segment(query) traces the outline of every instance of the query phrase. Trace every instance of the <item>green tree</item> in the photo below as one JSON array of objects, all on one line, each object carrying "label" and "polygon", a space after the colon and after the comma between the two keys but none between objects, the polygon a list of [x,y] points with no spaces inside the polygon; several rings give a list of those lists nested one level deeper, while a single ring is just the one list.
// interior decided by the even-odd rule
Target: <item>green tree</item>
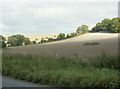
[{"label": "green tree", "polygon": [[118,17],[116,18],[114,18],[111,20],[107,18],[102,21],[101,23],[97,23],[95,27],[92,28],[92,32],[100,32],[98,31],[109,32],[116,33],[120,32],[120,18]]},{"label": "green tree", "polygon": [[111,25],[110,30],[111,28],[110,32],[116,32],[114,33],[120,32],[120,18],[118,17],[116,18],[114,18],[110,21],[112,22]]},{"label": "green tree", "polygon": [[37,42],[36,41],[32,41],[32,44],[37,44]]},{"label": "green tree", "polygon": [[64,33],[60,33],[57,38],[58,40],[65,39],[65,34]]},{"label": "green tree", "polygon": [[83,25],[79,27],[78,26],[76,33],[80,34],[88,32],[88,26],[87,25]]},{"label": "green tree", "polygon": [[82,27],[78,27],[76,33],[81,34],[82,33],[81,28]]},{"label": "green tree", "polygon": [[20,46],[24,43],[25,39],[26,38],[22,35],[18,34],[19,35],[13,35],[8,37],[8,42],[7,43],[12,45],[10,46]]},{"label": "green tree", "polygon": [[54,39],[52,38],[48,38],[49,43],[50,42],[54,41]]},{"label": "green tree", "polygon": [[69,34],[67,34],[66,38],[71,38],[71,35]]},{"label": "green tree", "polygon": [[48,42],[43,38],[41,38],[41,43],[43,43]]},{"label": "green tree", "polygon": [[29,38],[25,38],[24,43],[26,44],[24,45],[28,45],[32,43],[31,42]]},{"label": "green tree", "polygon": [[76,35],[77,34],[73,32],[72,34],[71,32],[71,37],[75,37]]},{"label": "green tree", "polygon": [[95,27],[93,28],[92,29],[93,32],[96,32],[101,31],[101,23],[99,23],[101,22],[97,23]]},{"label": "green tree", "polygon": [[0,48],[2,48],[6,47],[6,42],[5,44],[6,38],[4,38],[1,34],[0,36]]},{"label": "green tree", "polygon": [[106,32],[110,31],[111,21],[109,18],[104,19],[101,23],[101,31],[105,31]]},{"label": "green tree", "polygon": [[87,25],[83,25],[81,26],[82,32],[83,33],[89,32],[88,31],[88,26]]}]

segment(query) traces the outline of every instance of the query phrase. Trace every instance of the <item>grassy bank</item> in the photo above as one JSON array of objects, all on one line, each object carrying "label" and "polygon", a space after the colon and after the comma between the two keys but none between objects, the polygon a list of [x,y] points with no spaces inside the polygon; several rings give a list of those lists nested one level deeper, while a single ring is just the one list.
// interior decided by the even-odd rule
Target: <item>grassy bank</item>
[{"label": "grassy bank", "polygon": [[25,55],[21,54],[11,54],[7,53],[9,54],[3,54],[3,68],[2,72],[4,76],[8,76],[13,77],[17,79],[24,80],[35,83],[41,84],[45,84],[58,87],[111,87],[115,88],[119,86],[120,82],[120,79],[118,78],[118,74],[120,74],[118,71],[119,66],[118,65],[118,57],[113,57],[103,54],[95,58],[91,58],[88,62],[84,62],[80,59],[76,57],[77,58],[59,57],[61,58],[53,57],[35,56],[29,54]]}]

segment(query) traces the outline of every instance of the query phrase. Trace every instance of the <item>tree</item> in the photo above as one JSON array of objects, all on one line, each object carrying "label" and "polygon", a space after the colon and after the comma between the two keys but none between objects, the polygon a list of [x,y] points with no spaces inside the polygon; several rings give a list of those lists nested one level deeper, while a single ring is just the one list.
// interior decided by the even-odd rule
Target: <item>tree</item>
[{"label": "tree", "polygon": [[71,35],[69,34],[67,34],[66,38],[71,38]]},{"label": "tree", "polygon": [[48,38],[49,43],[50,42],[54,41],[54,39],[52,38]]},{"label": "tree", "polygon": [[31,42],[29,38],[25,38],[24,43],[26,44],[24,45],[28,45],[32,43]]},{"label": "tree", "polygon": [[37,42],[36,41],[32,41],[32,44],[36,44]]},{"label": "tree", "polygon": [[83,25],[79,27],[78,26],[77,33],[80,34],[88,32],[88,26],[87,25]]},{"label": "tree", "polygon": [[76,35],[77,34],[73,32],[72,34],[71,32],[71,37],[75,37]]},{"label": "tree", "polygon": [[76,33],[81,34],[82,33],[81,28],[82,27],[78,27]]},{"label": "tree", "polygon": [[1,34],[0,36],[0,48],[2,48],[6,47],[6,42],[5,44],[6,38],[4,38]]},{"label": "tree", "polygon": [[58,40],[65,39],[65,34],[64,33],[60,33],[57,38]]},{"label": "tree", "polygon": [[44,38],[41,38],[41,43],[44,43],[48,41],[44,40]]},{"label": "tree", "polygon": [[24,43],[25,39],[26,38],[22,35],[18,34],[19,35],[13,35],[8,37],[8,42],[7,43],[12,45],[10,46],[20,46]]},{"label": "tree", "polygon": [[0,41],[6,41],[6,38],[1,35],[0,36]]},{"label": "tree", "polygon": [[106,32],[110,31],[111,21],[109,18],[105,18],[101,23],[101,31],[105,31]]},{"label": "tree", "polygon": [[97,23],[95,27],[93,28],[92,29],[93,32],[96,32],[101,31],[101,23],[99,23],[101,22]]},{"label": "tree", "polygon": [[120,32],[120,18],[118,17],[116,18],[114,18],[110,21],[112,22],[111,25],[110,30],[111,28],[110,32],[116,32],[114,33]]},{"label": "tree", "polygon": [[82,25],[81,27],[82,33],[84,33],[88,32],[88,26],[86,25]]},{"label": "tree", "polygon": [[109,32],[116,33],[120,32],[120,18],[118,17],[116,18],[114,18],[111,20],[107,18],[102,21],[101,23],[97,23],[95,27],[92,28],[92,32],[100,32],[98,31]]}]

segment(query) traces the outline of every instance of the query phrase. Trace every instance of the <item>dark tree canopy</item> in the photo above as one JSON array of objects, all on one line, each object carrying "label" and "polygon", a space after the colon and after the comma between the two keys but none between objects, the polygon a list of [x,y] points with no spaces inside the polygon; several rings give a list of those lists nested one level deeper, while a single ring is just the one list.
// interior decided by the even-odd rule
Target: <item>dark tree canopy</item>
[{"label": "dark tree canopy", "polygon": [[80,34],[88,32],[88,26],[87,25],[83,25],[79,27],[78,28],[76,32],[79,34]]},{"label": "dark tree canopy", "polygon": [[60,33],[57,38],[58,40],[65,39],[65,34],[64,33]]},{"label": "dark tree canopy", "polygon": [[43,43],[48,42],[43,38],[41,38],[41,42],[39,43]]},{"label": "dark tree canopy", "polygon": [[2,48],[6,47],[6,42],[5,44],[6,38],[4,38],[1,34],[0,36],[0,48]]},{"label": "dark tree canopy", "polygon": [[71,35],[69,34],[67,34],[66,38],[71,38]]},{"label": "dark tree canopy", "polygon": [[120,18],[118,17],[116,18],[114,18],[111,20],[107,18],[105,19],[100,23],[100,22],[96,24],[96,26],[92,28],[92,31],[95,32],[103,31],[104,32],[109,32],[116,33],[120,32]]},{"label": "dark tree canopy", "polygon": [[32,41],[32,44],[36,44],[37,42],[36,41]]},{"label": "dark tree canopy", "polygon": [[9,37],[8,36],[8,40],[7,43],[10,44],[12,45],[10,46],[19,46],[23,45],[24,42],[26,46],[27,45],[31,43],[30,42],[29,38],[25,38],[24,35],[17,34],[19,35],[13,35]]},{"label": "dark tree canopy", "polygon": [[52,38],[48,38],[48,42],[51,42],[55,40]]},{"label": "dark tree canopy", "polygon": [[71,37],[75,37],[76,35],[77,34],[73,32],[72,34],[71,32]]},{"label": "dark tree canopy", "polygon": [[0,36],[0,41],[6,41],[6,38],[1,35]]},{"label": "dark tree canopy", "polygon": [[25,38],[24,43],[26,44],[24,45],[28,45],[32,43],[31,42],[29,38]]},{"label": "dark tree canopy", "polygon": [[113,18],[111,21],[111,28],[110,32],[120,32],[120,18],[118,16],[117,18]]}]

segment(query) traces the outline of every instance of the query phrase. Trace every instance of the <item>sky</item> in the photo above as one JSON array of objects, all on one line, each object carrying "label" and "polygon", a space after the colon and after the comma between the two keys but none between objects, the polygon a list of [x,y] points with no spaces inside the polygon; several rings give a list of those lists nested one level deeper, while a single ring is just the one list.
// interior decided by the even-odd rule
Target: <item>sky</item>
[{"label": "sky", "polygon": [[84,25],[88,25],[90,30],[91,29],[95,26],[95,24],[101,21],[106,18],[110,18],[111,19],[117,17],[118,17],[118,1],[120,0],[1,0],[0,3],[0,34],[5,35],[21,34],[26,35],[34,35],[49,34],[68,33],[75,32],[79,26]]}]

